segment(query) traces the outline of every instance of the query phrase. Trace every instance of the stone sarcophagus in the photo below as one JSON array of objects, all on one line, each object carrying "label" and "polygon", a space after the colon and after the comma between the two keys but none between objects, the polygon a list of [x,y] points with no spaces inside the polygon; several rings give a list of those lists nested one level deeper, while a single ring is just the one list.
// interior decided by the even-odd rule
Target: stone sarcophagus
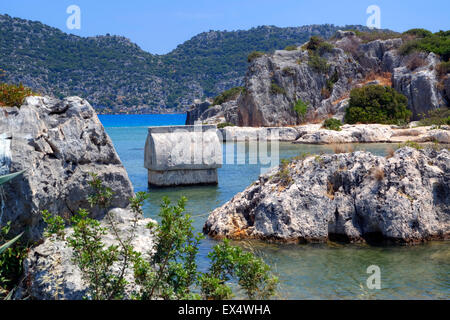
[{"label": "stone sarcophagus", "polygon": [[150,127],[148,133],[145,149],[145,166],[148,170],[148,181],[150,186],[157,186],[161,187],[170,186],[195,185],[204,184],[218,184],[218,178],[217,169],[222,166],[222,145],[217,134],[217,126],[182,126]]}]

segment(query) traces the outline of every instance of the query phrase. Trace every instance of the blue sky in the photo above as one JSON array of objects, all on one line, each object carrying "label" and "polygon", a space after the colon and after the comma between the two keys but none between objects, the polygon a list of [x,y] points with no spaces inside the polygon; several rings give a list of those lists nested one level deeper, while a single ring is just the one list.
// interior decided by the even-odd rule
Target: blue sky
[{"label": "blue sky", "polygon": [[[421,27],[434,31],[450,29],[450,0],[352,0],[338,0],[334,1],[322,0],[166,0],[108,0],[0,0],[0,13],[31,20],[37,20],[66,32],[84,36],[93,36],[107,33],[126,36],[145,50],[155,54],[165,54],[198,33],[211,30],[228,30],[247,29],[262,25],[274,25],[282,27],[329,23],[337,25],[354,24],[365,24],[368,17],[366,10],[369,5],[378,5],[381,10],[381,27],[399,31],[404,31],[414,27]],[[70,30],[65,26],[68,15],[65,11],[69,5],[78,5],[81,9],[81,30]]]}]

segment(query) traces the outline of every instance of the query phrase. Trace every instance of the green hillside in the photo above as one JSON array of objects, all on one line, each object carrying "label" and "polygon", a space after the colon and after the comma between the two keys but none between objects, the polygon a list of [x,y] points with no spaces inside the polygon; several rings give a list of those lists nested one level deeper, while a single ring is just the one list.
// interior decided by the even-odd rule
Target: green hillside
[{"label": "green hillside", "polygon": [[6,81],[12,83],[21,82],[41,93],[58,96],[77,95],[89,100],[100,113],[117,112],[144,113],[181,111],[195,99],[216,96],[224,90],[241,85],[246,71],[248,54],[255,50],[269,52],[295,44],[301,44],[307,41],[311,35],[319,35],[326,38],[330,37],[339,29],[365,29],[357,26],[338,27],[331,25],[315,25],[291,28],[281,28],[270,26],[257,27],[246,31],[211,31],[199,34],[166,55],[153,55],[144,51],[124,37],[115,36],[81,37],[71,35],[41,23],[0,15],[0,69],[6,70]]}]

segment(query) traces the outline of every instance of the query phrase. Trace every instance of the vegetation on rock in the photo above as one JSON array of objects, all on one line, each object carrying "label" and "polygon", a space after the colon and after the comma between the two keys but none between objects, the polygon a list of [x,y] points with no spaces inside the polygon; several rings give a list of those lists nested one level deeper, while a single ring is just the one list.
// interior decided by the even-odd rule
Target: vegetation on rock
[{"label": "vegetation on rock", "polygon": [[244,87],[234,87],[223,92],[218,96],[214,99],[212,106],[216,105],[220,105],[224,103],[229,101],[234,100],[244,91]]},{"label": "vegetation on rock", "polygon": [[299,118],[300,118],[303,122],[307,113],[308,107],[309,107],[307,103],[305,103],[302,99],[298,99],[293,108],[294,108],[294,110],[297,114]]},{"label": "vegetation on rock", "polygon": [[342,122],[340,120],[333,118],[328,118],[330,119],[326,119],[323,124],[323,128],[330,130],[339,131],[341,131]]},{"label": "vegetation on rock", "polygon": [[[97,220],[89,219],[89,211],[81,209],[71,220],[74,232],[65,239],[74,252],[73,260],[79,267],[82,272],[83,278],[89,285],[87,298],[96,300],[113,299],[124,299],[127,285],[133,285],[131,294],[134,299],[143,300],[163,299],[167,300],[182,299],[229,299],[233,297],[233,292],[229,282],[234,280],[250,299],[267,299],[274,295],[277,287],[278,279],[271,274],[269,266],[261,259],[248,252],[244,252],[241,248],[232,246],[227,241],[215,246],[208,256],[211,262],[207,272],[199,272],[196,260],[200,242],[204,237],[200,234],[195,234],[190,214],[185,214],[186,198],[181,198],[176,206],[171,204],[168,198],[164,198],[159,215],[161,220],[159,224],[149,223],[148,227],[155,236],[154,252],[148,258],[135,251],[131,243],[133,239],[122,239],[111,218],[110,226],[120,245],[106,248],[100,237],[106,232]],[[113,192],[104,186],[94,174],[90,183],[94,192],[89,198],[91,205],[106,208]],[[130,202],[137,221],[143,214],[142,206],[148,194],[140,192]],[[48,219],[48,215],[43,218],[48,225],[47,232],[52,233],[64,240],[62,225],[55,220]],[[127,270],[132,270],[134,275],[134,285],[125,279],[124,275]]]},{"label": "vegetation on rock", "polygon": [[281,87],[277,84],[274,82],[271,83],[270,92],[274,95],[282,95],[286,94],[286,93],[285,89]]},{"label": "vegetation on rock", "polygon": [[444,125],[450,125],[450,108],[443,107],[443,108],[433,110],[429,111],[426,115],[422,115],[422,119],[418,122],[422,126],[430,126],[435,125],[439,126]]},{"label": "vegetation on rock", "polygon": [[12,107],[14,106],[19,107],[21,106],[25,98],[29,96],[36,95],[31,89],[26,87],[22,84],[16,85],[12,84],[0,83],[0,107],[6,107],[4,106]]},{"label": "vegetation on rock", "polygon": [[[22,234],[12,237],[10,235],[10,231],[11,223],[9,222],[0,229],[0,299],[8,299],[11,295],[15,286],[17,283],[22,272],[23,265],[23,261],[26,256],[28,249],[27,244],[19,242]],[[17,173],[0,176],[0,186],[5,183],[10,181],[23,173],[23,171]]]},{"label": "vegetation on rock", "polygon": [[413,39],[405,42],[399,50],[401,54],[406,55],[416,51],[432,52],[439,55],[446,63],[450,58],[450,31],[440,31],[433,34],[427,30],[421,29],[413,29],[406,32],[405,31],[405,35],[413,36]]}]

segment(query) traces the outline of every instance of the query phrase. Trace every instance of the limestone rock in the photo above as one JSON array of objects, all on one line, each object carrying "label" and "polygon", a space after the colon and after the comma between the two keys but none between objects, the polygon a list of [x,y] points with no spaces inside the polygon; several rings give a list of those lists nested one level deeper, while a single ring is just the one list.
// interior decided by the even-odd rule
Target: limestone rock
[{"label": "limestone rock", "polygon": [[236,195],[233,199],[211,213],[204,226],[204,232],[215,238],[256,239],[301,242],[322,242],[331,239],[350,241],[360,241],[389,240],[405,243],[412,243],[435,239],[448,239],[450,235],[450,153],[446,148],[438,152],[431,149],[421,151],[406,147],[396,151],[393,157],[389,159],[360,151],[350,154],[323,155],[295,161],[287,167],[288,174],[293,180],[284,184],[276,169],[262,176],[243,192]]},{"label": "limestone rock", "polygon": [[437,85],[439,81],[435,69],[436,65],[440,62],[439,58],[433,53],[426,55],[425,64],[413,71],[410,70],[404,65],[394,69],[393,76],[393,87],[408,98],[408,107],[413,113],[413,120],[419,120],[424,113],[425,115],[428,111],[446,106],[447,104],[442,95],[442,92],[438,90]]},{"label": "limestone rock", "polygon": [[[32,240],[40,240],[43,227],[41,212],[46,209],[53,213],[69,218],[80,208],[89,208],[86,198],[92,191],[87,183],[90,173],[97,173],[106,186],[111,188],[115,193],[112,202],[112,207],[126,208],[129,203],[128,199],[133,195],[132,185],[111,141],[90,104],[81,98],[72,97],[61,100],[45,97],[28,97],[20,108],[14,107],[5,107],[0,109],[0,143],[2,152],[0,159],[1,174],[26,170],[24,174],[8,184],[2,186],[4,196],[1,200],[0,225],[12,221],[12,232],[17,233],[27,230],[26,236]],[[96,219],[101,212],[94,210],[92,216]]]},{"label": "limestone rock", "polygon": [[307,131],[294,143],[315,144],[349,143],[361,143],[384,142],[389,142],[392,135],[393,135],[393,131],[390,126],[386,125],[371,124],[367,125],[343,125],[341,131],[337,131],[317,128],[318,127],[309,127],[314,131]]}]

